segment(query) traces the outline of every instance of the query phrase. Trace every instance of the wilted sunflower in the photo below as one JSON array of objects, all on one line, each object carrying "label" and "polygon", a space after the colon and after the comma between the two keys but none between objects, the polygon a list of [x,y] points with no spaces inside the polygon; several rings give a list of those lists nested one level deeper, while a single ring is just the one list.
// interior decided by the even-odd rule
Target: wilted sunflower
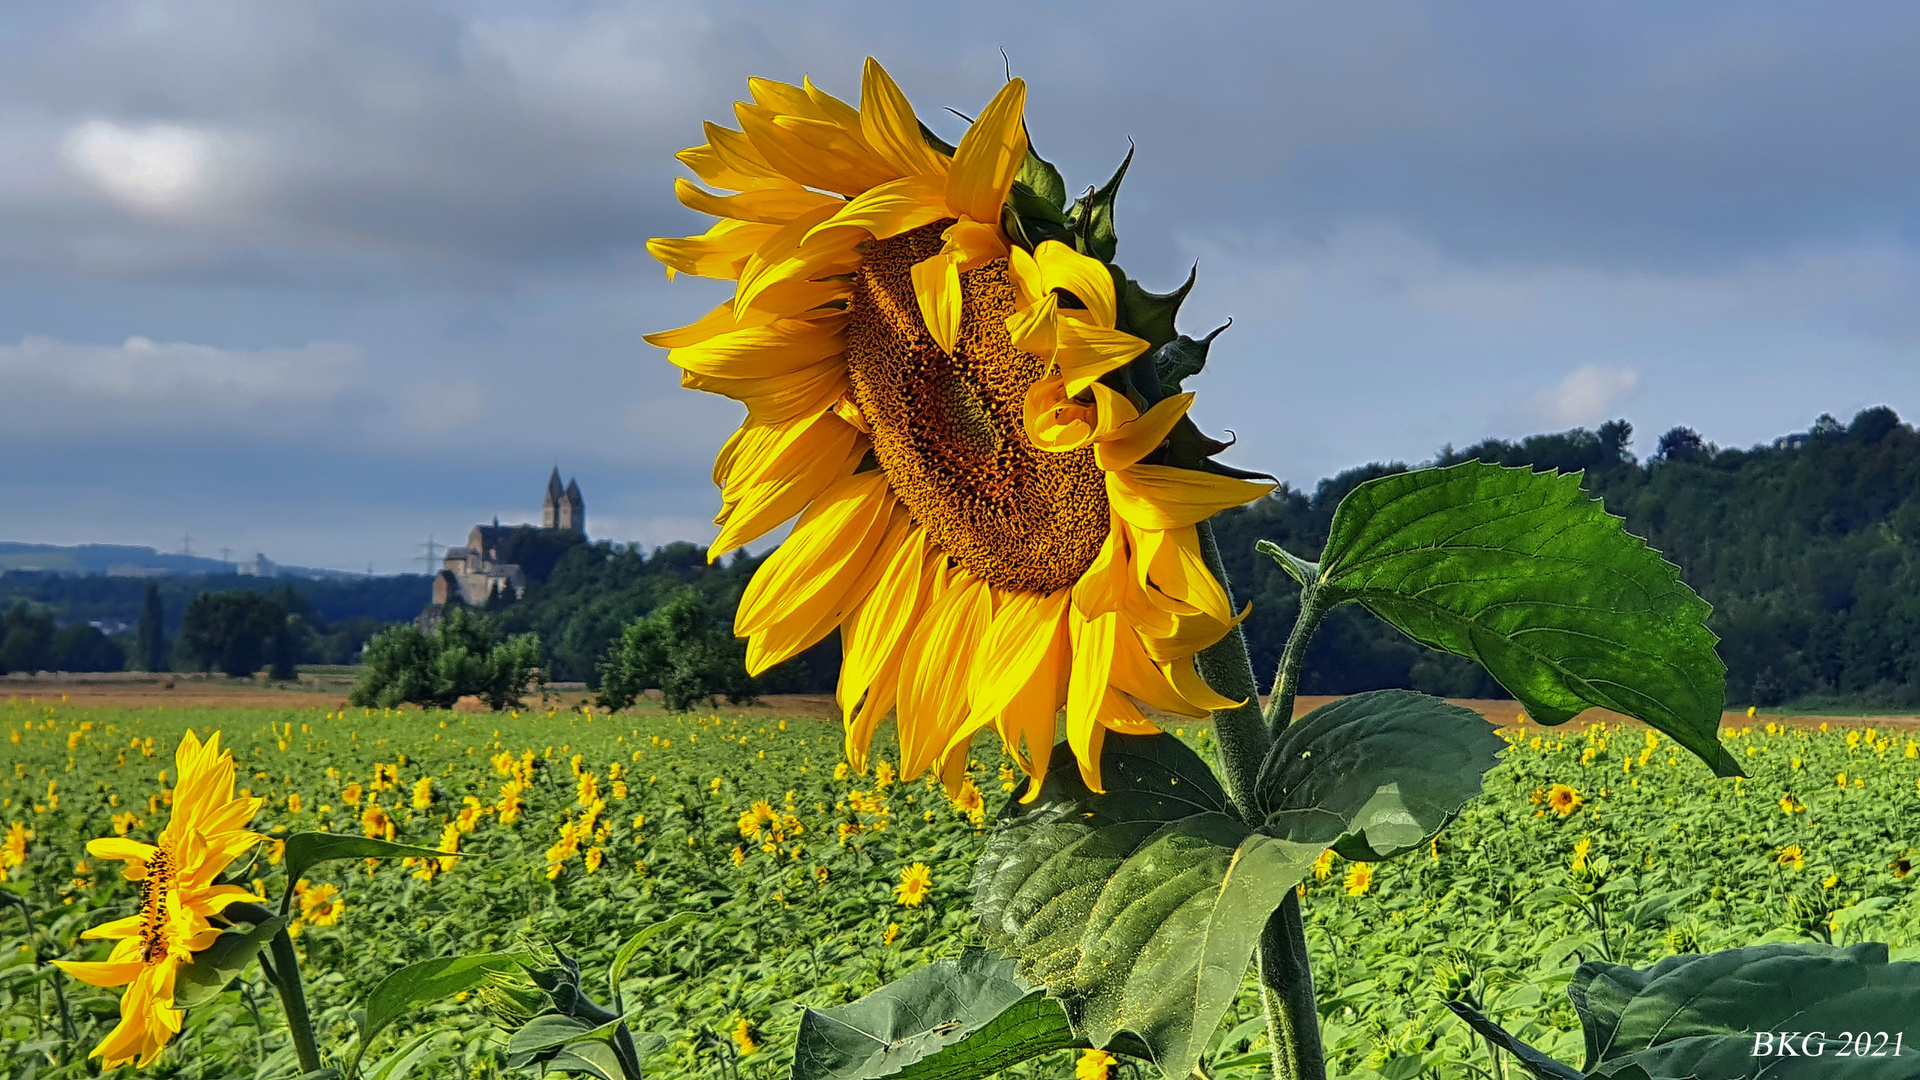
[{"label": "wilted sunflower", "polygon": [[218,731],[203,745],[190,729],[176,751],[179,784],[174,790],[171,820],[154,846],[119,836],[93,839],[86,848],[93,857],[126,861],[125,878],[140,882],[140,912],[89,930],[82,936],[118,940],[106,962],[56,962],[80,981],[103,987],[127,986],[120,1003],[121,1021],[92,1052],[108,1069],[130,1060],[145,1068],[180,1029],[184,1012],[172,1006],[178,967],[192,962],[194,952],[207,948],[222,929],[208,921],[234,902],[263,899],[239,886],[213,884],[230,863],[263,838],[245,827],[265,801],[260,798],[233,798],[235,771],[232,753],[221,749]]},{"label": "wilted sunflower", "polygon": [[674,271],[737,281],[733,297],[693,325],[649,336],[683,370],[682,385],[742,401],[748,418],[721,451],[712,474],[724,493],[713,559],[800,515],[793,532],[750,582],[735,617],[754,674],[794,655],[839,627],[845,651],[838,690],[849,758],[861,769],[874,726],[897,707],[905,777],[938,766],[951,791],[960,781],[971,736],[991,723],[1030,777],[1045,774],[1060,708],[1085,781],[1097,790],[1104,731],[1153,732],[1141,705],[1193,718],[1229,704],[1201,681],[1191,659],[1234,625],[1225,590],[1204,566],[1196,523],[1272,489],[1206,458],[1222,448],[1185,419],[1194,397],[1177,389],[1203,362],[1207,343],[1174,335],[1173,316],[1183,294],[1151,295],[1111,266],[1114,180],[1068,207],[1059,173],[1031,151],[1023,119],[1025,83],[1011,78],[952,148],[932,136],[883,68],[868,59],[858,109],[817,89],[756,79],[736,112],[740,130],[706,124],[707,142],[678,156],[716,194],[682,179],[676,189],[683,204],[722,219],[701,237],[652,240],[648,250]]}]

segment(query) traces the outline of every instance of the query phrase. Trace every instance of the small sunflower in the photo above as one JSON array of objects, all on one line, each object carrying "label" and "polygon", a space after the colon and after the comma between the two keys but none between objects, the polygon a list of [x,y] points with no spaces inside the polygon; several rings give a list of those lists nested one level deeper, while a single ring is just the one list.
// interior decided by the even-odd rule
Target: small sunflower
[{"label": "small sunflower", "polygon": [[1584,803],[1584,799],[1576,789],[1564,784],[1554,784],[1547,793],[1546,802],[1548,806],[1563,817],[1571,815]]},{"label": "small sunflower", "polygon": [[174,790],[171,819],[155,846],[116,836],[91,840],[86,849],[92,857],[125,861],[124,878],[140,882],[140,909],[136,914],[89,929],[83,936],[117,941],[106,962],[55,962],[73,977],[97,987],[128,986],[121,999],[121,1021],[92,1052],[108,1069],[131,1060],[145,1068],[180,1030],[184,1012],[173,1006],[175,979],[180,965],[192,963],[194,953],[211,945],[222,929],[209,921],[235,902],[263,899],[240,886],[213,884],[232,861],[264,838],[245,827],[266,800],[233,796],[235,769],[231,751],[222,751],[218,731],[204,745],[190,729],[176,751],[179,784]]},{"label": "small sunflower", "polygon": [[898,905],[912,907],[921,905],[931,893],[931,870],[925,863],[916,862],[902,871],[901,880],[893,889]]},{"label": "small sunflower", "polygon": [[1357,897],[1367,894],[1370,890],[1374,874],[1371,864],[1364,862],[1356,862],[1348,869],[1343,882],[1348,895]]},{"label": "small sunflower", "polygon": [[[1192,659],[1236,623],[1223,587],[1204,566],[1196,524],[1273,488],[1206,459],[1222,448],[1186,419],[1194,395],[1176,391],[1207,347],[1171,330],[1181,296],[1150,294],[1112,267],[1112,197],[1120,177],[1067,208],[1059,173],[1032,151],[1023,119],[1026,84],[1010,78],[953,148],[932,137],[884,69],[868,59],[857,108],[814,87],[750,79],[751,101],[735,106],[739,130],[707,124],[707,141],[678,155],[715,193],[683,179],[675,187],[683,204],[721,220],[700,237],[652,240],[648,248],[669,270],[738,282],[733,297],[693,325],[648,336],[682,371],[682,385],[742,401],[748,418],[721,451],[712,475],[723,492],[713,559],[799,516],[798,525],[748,584],[734,621],[756,675],[839,629],[845,651],[838,690],[849,760],[862,772],[875,726],[895,712],[906,779],[933,768],[957,788],[973,734],[991,724],[1034,783],[1047,772],[1059,710],[1085,783],[1099,791],[1103,733],[1157,731],[1142,707],[1194,718],[1230,704],[1201,681]],[[1185,350],[1175,362],[1148,351],[1173,345]]]}]

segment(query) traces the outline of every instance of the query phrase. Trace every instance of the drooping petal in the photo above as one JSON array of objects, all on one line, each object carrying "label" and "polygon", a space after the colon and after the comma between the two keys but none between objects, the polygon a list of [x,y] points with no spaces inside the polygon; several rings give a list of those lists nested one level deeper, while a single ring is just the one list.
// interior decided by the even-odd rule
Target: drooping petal
[{"label": "drooping petal", "polygon": [[1090,619],[1082,617],[1077,611],[1070,611],[1068,619],[1073,652],[1073,661],[1066,702],[1066,738],[1078,761],[1083,779],[1090,790],[1102,793],[1099,758],[1102,731],[1101,712],[1106,700],[1113,659],[1114,639],[1118,626],[1116,613],[1103,614]]},{"label": "drooping petal", "polygon": [[1191,658],[1175,659],[1161,666],[1170,683],[1183,698],[1198,708],[1215,711],[1236,708],[1246,704],[1245,700],[1230,699],[1214,691],[1201,676]]},{"label": "drooping petal", "polygon": [[1013,182],[1027,158],[1028,142],[1023,119],[1026,90],[1024,80],[1015,77],[1006,83],[964,135],[956,151],[948,180],[946,202],[956,216],[987,223],[997,223]]},{"label": "drooping petal", "polygon": [[723,497],[722,531],[708,548],[709,563],[759,537],[795,515],[841,477],[850,474],[867,448],[858,432],[830,411],[811,419],[778,426],[790,430],[790,436],[772,448],[765,460],[743,465],[737,480],[731,478]]},{"label": "drooping petal", "polygon": [[1094,405],[1078,402],[1066,396],[1064,382],[1057,376],[1046,376],[1037,381],[1028,389],[1023,406],[1023,428],[1034,447],[1053,452],[1070,452],[1088,444],[1094,438],[1097,415]]},{"label": "drooping petal", "polygon": [[958,267],[954,260],[944,255],[936,255],[912,266],[911,278],[923,323],[931,336],[944,352],[951,354],[958,341],[962,316],[962,290]]},{"label": "drooping petal", "polygon": [[95,986],[112,987],[123,985],[130,982],[145,969],[145,964],[137,959],[129,961],[86,962],[54,960],[55,965],[79,981]]},{"label": "drooping petal", "polygon": [[1065,618],[1071,590],[1061,589],[1049,594],[1012,593],[1003,598],[980,644],[970,687],[971,711],[983,724],[997,717],[1055,656],[1062,646],[1069,646]]},{"label": "drooping petal", "polygon": [[87,852],[95,858],[119,860],[144,866],[158,851],[156,847],[118,836],[98,838],[88,841]]},{"label": "drooping petal", "polygon": [[1073,295],[1083,304],[1092,322],[1102,328],[1113,328],[1116,324],[1117,304],[1113,276],[1105,264],[1058,241],[1048,239],[1035,247],[1033,257],[1046,288],[1063,290]]},{"label": "drooping petal", "polygon": [[1183,468],[1138,464],[1119,472],[1106,473],[1107,496],[1114,510],[1137,528],[1166,530],[1193,526],[1223,510],[1246,504],[1271,492],[1276,485],[1270,482],[1246,480]]},{"label": "drooping petal", "polygon": [[1156,404],[1145,414],[1120,426],[1111,436],[1097,441],[1095,455],[1097,464],[1105,471],[1114,472],[1133,465],[1165,443],[1173,428],[1191,407],[1196,395],[1190,391],[1169,396]]},{"label": "drooping petal", "polygon": [[809,648],[837,628],[852,610],[864,600],[909,531],[911,523],[904,507],[894,500],[883,529],[876,541],[863,536],[858,539],[860,546],[853,552],[859,570],[844,588],[823,587],[807,603],[800,606],[791,617],[775,622],[754,633],[748,641],[746,667],[750,675],[757,675]]},{"label": "drooping petal", "polygon": [[807,237],[810,242],[839,230],[857,230],[878,239],[888,239],[947,216],[939,178],[911,175],[868,189],[840,206],[833,215],[813,227]]},{"label": "drooping petal", "polygon": [[1062,312],[1055,325],[1058,344],[1054,356],[1066,384],[1067,394],[1077,397],[1103,376],[1124,366],[1147,349],[1148,342],[1124,332],[1096,326],[1083,321],[1066,317],[1070,313]]}]

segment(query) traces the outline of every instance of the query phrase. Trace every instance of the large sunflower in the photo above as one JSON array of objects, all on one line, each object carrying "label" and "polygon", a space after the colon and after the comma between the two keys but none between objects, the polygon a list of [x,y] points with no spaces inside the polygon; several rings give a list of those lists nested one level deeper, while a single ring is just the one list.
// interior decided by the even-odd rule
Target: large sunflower
[{"label": "large sunflower", "polygon": [[120,1004],[121,1021],[92,1052],[108,1068],[133,1060],[142,1068],[151,1063],[181,1027],[183,1011],[173,1006],[175,982],[181,964],[192,964],[194,952],[207,948],[222,929],[208,921],[234,902],[262,899],[238,886],[213,883],[229,864],[262,838],[245,827],[264,802],[261,798],[232,798],[235,770],[232,752],[221,750],[217,731],[204,745],[189,729],[176,752],[178,782],[174,790],[171,820],[154,846],[118,836],[91,840],[87,850],[93,857],[126,861],[125,878],[140,882],[140,910],[136,914],[90,929],[82,936],[117,940],[106,962],[56,962],[82,982],[105,987],[127,985]]},{"label": "large sunflower", "polygon": [[1057,172],[1031,152],[1023,120],[1025,83],[1011,78],[952,149],[931,136],[882,67],[868,59],[858,109],[817,89],[753,79],[735,130],[707,123],[706,142],[678,156],[715,193],[682,179],[675,186],[683,204],[721,219],[703,236],[649,242],[668,270],[737,281],[733,297],[693,325],[649,336],[683,372],[682,385],[742,401],[748,418],[720,452],[712,475],[723,492],[713,559],[799,515],[798,525],[749,583],[735,620],[756,674],[840,629],[845,650],[838,690],[849,758],[862,769],[874,726],[896,709],[905,776],[937,766],[950,787],[958,783],[972,735],[991,723],[1030,777],[1045,774],[1060,709],[1084,780],[1098,791],[1103,733],[1155,731],[1143,707],[1194,718],[1228,704],[1201,681],[1192,658],[1234,625],[1226,592],[1203,563],[1195,524],[1272,489],[1203,459],[1219,447],[1184,420],[1194,395],[1163,392],[1151,347],[1176,345],[1189,360],[1206,346],[1170,333],[1175,296],[1146,294],[1111,266],[1111,184],[1066,210]]}]

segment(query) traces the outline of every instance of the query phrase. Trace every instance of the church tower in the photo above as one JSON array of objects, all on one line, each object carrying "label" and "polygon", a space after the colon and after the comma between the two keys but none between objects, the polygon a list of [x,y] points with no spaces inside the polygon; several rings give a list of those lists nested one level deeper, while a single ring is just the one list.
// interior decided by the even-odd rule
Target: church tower
[{"label": "church tower", "polygon": [[565,496],[556,466],[551,472],[543,502],[542,527],[546,529],[554,529],[560,527],[561,509],[565,501]]},{"label": "church tower", "polygon": [[583,498],[576,481],[570,478],[563,494],[564,499],[559,508],[559,528],[570,529],[585,535],[585,511]]}]

